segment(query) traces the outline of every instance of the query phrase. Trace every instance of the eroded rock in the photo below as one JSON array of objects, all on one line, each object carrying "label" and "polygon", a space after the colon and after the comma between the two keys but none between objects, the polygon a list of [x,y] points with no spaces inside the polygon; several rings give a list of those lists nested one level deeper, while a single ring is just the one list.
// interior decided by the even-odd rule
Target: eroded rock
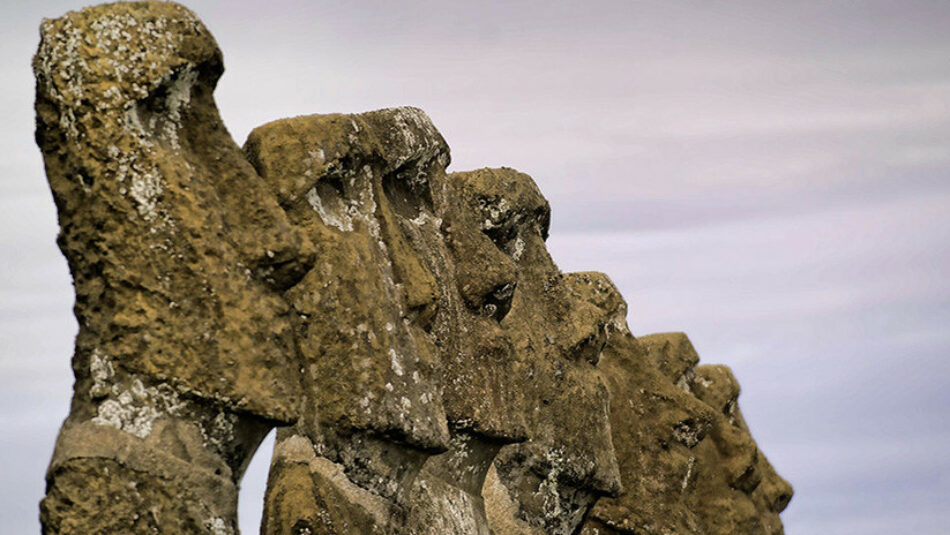
[{"label": "eroded rock", "polygon": [[[42,506],[44,530],[53,533],[91,533],[118,520],[89,516],[88,504],[116,500],[111,489],[129,486],[116,508],[146,501],[151,506],[137,514],[154,519],[131,522],[122,528],[145,533],[156,519],[177,517],[191,532],[228,533],[235,529],[236,484],[255,448],[273,422],[294,420],[299,390],[289,310],[275,289],[295,281],[312,261],[313,249],[304,235],[294,229],[222,125],[211,94],[222,69],[221,54],[208,30],[185,7],[163,2],[105,4],[44,21],[34,67],[37,79],[37,135],[62,228],[58,240],[74,279],[79,330],[73,364],[76,380],[69,418],[64,422],[48,476],[48,494]],[[170,497],[192,496],[182,503]]]},{"label": "eroded rock", "polygon": [[517,267],[517,287],[510,310],[501,323],[525,367],[522,377],[527,404],[527,441],[502,448],[483,490],[489,504],[488,519],[495,532],[573,534],[597,496],[616,493],[621,487],[607,419],[608,395],[598,365],[610,317],[592,301],[579,274],[562,274],[550,257],[545,246],[550,215],[548,204],[529,176],[504,167],[456,174],[449,176],[480,223],[481,230]]},{"label": "eroded rock", "polygon": [[545,248],[551,209],[530,176],[505,168],[446,174],[450,148],[425,114],[416,108],[395,108],[359,114],[312,115],[276,121],[254,129],[241,151],[222,125],[211,93],[223,69],[221,54],[207,29],[185,8],[166,1],[107,4],[44,21],[34,67],[37,79],[37,132],[62,229],[58,240],[75,281],[78,334],[73,364],[76,380],[70,413],[58,437],[41,512],[44,533],[236,533],[237,483],[263,436],[276,424],[279,428],[267,489],[262,534],[546,534],[609,533],[781,534],[780,514],[793,492],[758,450],[737,407],[738,385],[726,367],[703,366],[685,334],[633,337],[625,323],[626,304],[605,274],[561,272]]},{"label": "eroded rock", "polygon": [[600,498],[580,532],[586,535],[632,534],[734,534],[777,535],[783,532],[778,515],[793,495],[790,485],[778,476],[758,450],[737,410],[738,384],[725,366],[696,366],[700,358],[684,333],[666,333],[634,338],[620,320],[604,351],[605,371],[611,391],[611,417],[624,491],[617,497]]},{"label": "eroded rock", "polygon": [[[297,331],[305,388],[304,416],[293,429],[281,430],[265,510],[264,533],[288,533],[280,513],[296,490],[282,486],[285,470],[300,470],[282,452],[287,441],[310,444],[313,454],[326,462],[309,465],[318,477],[352,487],[358,498],[351,507],[337,511],[325,509],[309,528],[316,533],[332,533],[356,522],[352,516],[366,516],[362,503],[380,496],[388,509],[385,518],[373,517],[373,532],[387,532],[397,523],[413,481],[427,457],[449,448],[449,433],[439,385],[439,354],[432,328],[442,300],[432,263],[438,251],[439,224],[434,216],[430,176],[437,176],[448,163],[448,146],[421,111],[407,108],[353,115],[319,115],[282,120],[254,129],[245,146],[246,154],[276,194],[291,220],[314,241],[319,261],[301,281],[285,293],[297,317]],[[343,480],[330,478],[327,469],[344,474]]]}]

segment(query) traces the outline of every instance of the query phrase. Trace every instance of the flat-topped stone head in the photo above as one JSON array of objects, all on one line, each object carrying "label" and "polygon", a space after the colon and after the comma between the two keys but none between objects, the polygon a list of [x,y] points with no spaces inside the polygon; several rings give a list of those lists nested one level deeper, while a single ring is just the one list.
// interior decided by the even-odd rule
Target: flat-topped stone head
[{"label": "flat-topped stone head", "polygon": [[[483,234],[446,179],[444,170],[449,160],[448,147],[424,113],[414,108],[398,108],[353,115],[316,115],[276,121],[253,130],[245,146],[246,155],[274,191],[292,221],[307,234],[317,248],[317,265],[285,295],[299,317],[298,330],[308,400],[301,423],[278,437],[281,444],[304,437],[313,444],[316,455],[340,464],[352,482],[401,504],[433,504],[409,512],[410,530],[434,529],[449,522],[476,526],[484,524],[480,493],[484,473],[501,444],[524,438],[524,410],[511,343],[497,322],[507,313],[515,286],[514,264]],[[269,511],[286,508],[290,494],[282,483],[300,457],[287,454],[272,466]],[[458,521],[439,502],[464,501],[473,516]],[[424,462],[427,468],[419,486],[410,485]],[[389,460],[379,458],[382,450],[403,453]],[[388,517],[377,521],[394,526],[399,522]],[[447,450],[427,463],[429,454]]]},{"label": "flat-topped stone head", "polygon": [[289,221],[221,123],[212,93],[223,70],[221,53],[207,28],[188,9],[170,2],[132,2],[95,6],[43,22],[33,67],[36,77],[36,140],[41,149],[61,228],[58,243],[69,264],[76,292],[75,314],[80,327],[72,363],[76,379],[70,413],[61,430],[47,477],[47,495],[41,506],[44,530],[57,533],[152,532],[158,528],[194,533],[230,533],[236,530],[237,483],[259,442],[274,423],[295,421],[300,392],[289,310],[278,291],[298,280],[313,261],[313,246]]},{"label": "flat-topped stone head", "polygon": [[447,448],[448,434],[439,385],[439,356],[431,330],[442,298],[425,249],[417,248],[407,232],[437,234],[430,180],[448,164],[448,147],[422,112],[408,107],[356,115],[315,115],[275,121],[254,129],[245,144],[246,155],[284,207],[291,221],[316,245],[317,263],[285,296],[297,317],[297,336],[308,397],[304,420],[297,426],[333,457],[335,436],[366,433],[400,442],[418,449],[435,451]]},{"label": "flat-topped stone head", "polygon": [[37,141],[42,150],[62,229],[58,242],[69,263],[77,291],[76,314],[80,327],[75,366],[88,369],[99,359],[126,370],[172,384],[180,391],[226,402],[234,407],[277,420],[292,421],[298,382],[292,366],[293,347],[286,305],[269,290],[296,281],[312,260],[313,249],[301,232],[293,228],[222,125],[211,93],[223,69],[221,54],[211,34],[189,10],[170,2],[138,2],[100,5],[44,22],[34,64],[37,80]]},{"label": "flat-topped stone head", "polygon": [[551,209],[531,178],[514,170],[502,168],[451,174],[450,179],[475,214],[482,231],[517,267],[517,287],[508,312],[501,322],[526,370],[522,375],[527,406],[526,416],[528,441],[503,447],[482,490],[488,504],[489,523],[496,532],[539,533],[573,533],[597,496],[618,492],[620,485],[607,418],[608,394],[597,366],[606,335],[608,315],[593,303],[579,275],[563,275],[550,257],[545,245]]},{"label": "flat-topped stone head", "polygon": [[791,497],[791,487],[779,477],[758,450],[738,412],[736,403],[740,386],[725,366],[696,366],[700,358],[684,333],[663,333],[634,338],[624,324],[619,336],[611,336],[604,351],[605,370],[612,397],[611,418],[624,489],[618,496],[600,498],[585,523],[581,534],[663,534],[667,533],[776,535],[783,531],[778,515]]}]

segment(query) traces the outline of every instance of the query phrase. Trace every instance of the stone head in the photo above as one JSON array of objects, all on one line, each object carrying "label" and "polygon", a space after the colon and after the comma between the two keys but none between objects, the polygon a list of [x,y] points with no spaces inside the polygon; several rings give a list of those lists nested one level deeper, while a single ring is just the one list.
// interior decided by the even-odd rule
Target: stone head
[{"label": "stone head", "polygon": [[739,384],[728,367],[719,365],[698,366],[690,387],[695,396],[714,410],[715,418],[708,442],[697,449],[699,467],[703,472],[703,478],[698,483],[691,503],[707,533],[721,535],[734,533],[772,535],[782,535],[783,528],[779,515],[787,506],[793,496],[793,488],[774,469],[765,456],[758,448],[738,407]]},{"label": "stone head", "polygon": [[280,120],[254,129],[245,145],[245,153],[297,227],[315,244],[317,260],[312,269],[284,295],[296,315],[296,330],[307,397],[297,429],[313,441],[321,454],[337,460],[353,454],[354,441],[380,441],[402,444],[419,453],[444,450],[449,443],[440,385],[440,361],[432,326],[443,300],[433,267],[438,248],[439,225],[432,205],[449,156],[447,145],[422,112],[409,107],[352,115],[316,115]]},{"label": "stone head", "polygon": [[530,177],[510,169],[487,169],[450,175],[450,180],[475,216],[482,233],[513,262],[517,271],[517,285],[507,314],[500,323],[513,342],[514,351],[524,371],[520,374],[527,406],[526,417],[528,441],[503,447],[484,490],[488,502],[505,502],[504,507],[491,506],[488,520],[496,531],[512,528],[500,525],[507,520],[490,518],[494,511],[515,509],[516,520],[528,529],[546,533],[572,533],[597,495],[616,492],[620,488],[607,417],[607,391],[597,367],[609,317],[592,302],[579,276],[562,274],[549,256],[545,245],[551,209]]},{"label": "stone head", "polygon": [[[294,421],[300,391],[289,310],[278,292],[297,281],[313,261],[313,246],[290,222],[226,131],[214,103],[213,90],[223,70],[222,57],[210,32],[188,9],[170,2],[132,2],[95,6],[42,22],[40,45],[33,63],[36,79],[36,140],[41,149],[61,228],[58,241],[74,279],[79,330],[73,362],[76,379],[70,415],[62,427],[48,475],[48,495],[43,506],[43,524],[55,532],[60,522],[78,522],[76,531],[94,532],[110,521],[114,531],[131,531],[130,523],[149,524],[118,512],[135,504],[135,494],[151,494],[173,512],[154,522],[195,532],[215,526],[232,530],[236,521],[236,485],[260,440],[274,423]],[[108,500],[117,514],[98,518],[82,513],[85,502],[103,502],[103,492],[122,497]]]},{"label": "stone head", "polygon": [[604,352],[604,367],[612,397],[611,420],[624,489],[618,496],[600,498],[583,526],[582,534],[668,533],[781,534],[781,523],[777,517],[791,496],[791,488],[775,472],[757,449],[737,411],[738,384],[725,366],[697,366],[699,358],[688,338],[683,333],[663,333],[634,338],[623,324],[622,335],[610,338]]}]

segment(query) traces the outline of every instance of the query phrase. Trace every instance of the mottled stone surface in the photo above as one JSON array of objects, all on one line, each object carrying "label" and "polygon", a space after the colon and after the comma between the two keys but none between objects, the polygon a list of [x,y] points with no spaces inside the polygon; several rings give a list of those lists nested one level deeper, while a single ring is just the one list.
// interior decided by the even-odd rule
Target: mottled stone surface
[{"label": "mottled stone surface", "polygon": [[144,504],[120,529],[146,533],[155,522],[170,533],[178,529],[162,519],[175,518],[182,532],[229,533],[235,529],[236,484],[257,444],[274,421],[294,421],[299,390],[289,309],[276,290],[295,281],[312,261],[313,249],[304,235],[295,230],[222,125],[211,94],[222,69],[221,55],[212,36],[190,11],[171,3],[145,2],[97,6],[44,22],[34,68],[37,79],[37,136],[62,228],[58,240],[74,279],[79,330],[73,364],[76,380],[69,418],[64,423],[48,476],[48,494],[42,506],[44,530],[53,533],[90,533],[120,519],[88,516],[94,505],[109,502],[118,508]]},{"label": "mottled stone surface", "polygon": [[[298,319],[296,328],[305,386],[304,416],[294,428],[280,431],[266,500],[264,533],[292,533],[284,528],[303,525],[317,533],[333,533],[340,526],[372,523],[373,531],[386,532],[403,517],[402,510],[413,481],[428,456],[449,448],[449,432],[439,384],[439,355],[432,329],[442,299],[433,269],[428,246],[438,247],[439,226],[434,216],[429,176],[440,173],[448,162],[448,148],[423,113],[413,109],[395,109],[359,115],[319,115],[282,120],[254,129],[244,147],[250,160],[267,181],[294,224],[312,238],[319,260],[300,282],[285,293]],[[286,470],[302,471],[301,463],[285,455],[289,443],[295,444],[294,451],[307,449],[324,462],[310,465],[312,474],[333,484],[349,487],[358,498],[341,510],[322,509],[315,522],[302,518],[288,523],[275,511],[298,510],[296,485],[286,485]],[[373,497],[382,498],[386,521],[369,514],[363,503]],[[329,479],[326,469],[343,474],[343,479]]]},{"label": "mottled stone surface", "polygon": [[[297,317],[297,335],[305,378],[305,417],[291,430],[282,430],[269,488],[265,531],[278,533],[295,523],[281,523],[272,514],[298,495],[284,485],[284,471],[300,469],[282,457],[284,442],[309,443],[317,457],[327,461],[310,467],[321,471],[332,462],[358,490],[387,499],[389,524],[375,528],[421,533],[487,533],[480,490],[485,473],[500,445],[524,438],[524,409],[519,368],[510,342],[498,323],[506,315],[515,287],[514,265],[481,231],[472,212],[457,209],[461,201],[447,180],[448,146],[423,112],[412,108],[398,108],[355,115],[316,115],[277,121],[253,130],[245,146],[248,158],[271,186],[293,223],[304,231],[316,246],[318,262],[308,274],[285,294]],[[325,512],[334,525],[354,522]],[[333,529],[328,521],[313,529]]]},{"label": "mottled stone surface", "polygon": [[618,497],[600,499],[585,522],[582,535],[676,533],[714,535],[736,534],[777,535],[784,533],[778,515],[792,497],[792,487],[777,474],[757,448],[738,410],[738,384],[727,367],[710,365],[698,366],[699,357],[686,336],[681,333],[654,334],[635,339],[623,324],[617,336],[612,336],[605,350],[605,370],[611,390],[613,433],[625,489]]},{"label": "mottled stone surface", "polygon": [[635,338],[626,325],[626,303],[604,273],[561,273],[545,247],[551,215],[549,205],[530,176],[505,167],[447,174],[449,146],[423,111],[406,107],[355,114],[310,115],[276,121],[254,129],[241,150],[220,121],[212,94],[224,63],[209,31],[186,8],[165,1],[99,5],[44,22],[35,59],[37,134],[62,229],[58,241],[74,278],[79,329],[73,363],[76,380],[70,412],[58,437],[40,510],[44,533],[235,533],[239,480],[264,434],[279,424],[264,506],[263,534],[557,535],[610,533],[649,534],[781,534],[780,514],[793,492],[758,450],[737,407],[738,384],[725,366],[703,366],[686,336],[676,332]]},{"label": "mottled stone surface", "polygon": [[489,523],[498,532],[509,530],[526,533],[572,534],[597,496],[618,492],[620,483],[608,422],[608,393],[598,366],[610,316],[595,304],[587,286],[587,274],[562,274],[548,253],[545,244],[550,216],[548,204],[529,175],[504,168],[451,174],[451,178],[481,223],[481,229],[517,266],[517,287],[508,313],[501,323],[525,367],[521,379],[527,402],[527,441],[502,448],[485,485],[486,501],[511,507],[489,507]]},{"label": "mottled stone surface", "polygon": [[783,529],[779,514],[786,508],[793,494],[792,486],[778,475],[763,453],[758,450],[738,407],[739,387],[729,368],[717,365],[698,366],[690,387],[696,396],[713,409],[716,417],[708,440],[697,448],[697,465],[702,474],[689,505],[696,511],[706,533],[711,535],[744,534],[782,535]]}]

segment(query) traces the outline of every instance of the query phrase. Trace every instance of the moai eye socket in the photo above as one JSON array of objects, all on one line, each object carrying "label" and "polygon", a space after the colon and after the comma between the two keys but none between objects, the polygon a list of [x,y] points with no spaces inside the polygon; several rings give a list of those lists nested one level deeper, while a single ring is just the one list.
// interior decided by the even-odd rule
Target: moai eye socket
[{"label": "moai eye socket", "polygon": [[433,203],[430,188],[429,179],[426,171],[418,166],[415,162],[409,162],[393,172],[383,176],[382,180],[383,192],[388,199],[395,213],[408,219],[414,219],[424,212],[431,212]]},{"label": "moai eye socket", "polygon": [[505,199],[494,195],[478,195],[475,200],[482,232],[491,239],[498,248],[507,252],[509,245],[517,236],[520,229],[518,223],[514,221],[510,212],[510,207]]},{"label": "moai eye socket", "polygon": [[351,216],[347,211],[347,201],[342,176],[331,174],[320,179],[306,194],[307,201],[323,222],[323,223],[343,231],[349,231],[353,229]]}]

